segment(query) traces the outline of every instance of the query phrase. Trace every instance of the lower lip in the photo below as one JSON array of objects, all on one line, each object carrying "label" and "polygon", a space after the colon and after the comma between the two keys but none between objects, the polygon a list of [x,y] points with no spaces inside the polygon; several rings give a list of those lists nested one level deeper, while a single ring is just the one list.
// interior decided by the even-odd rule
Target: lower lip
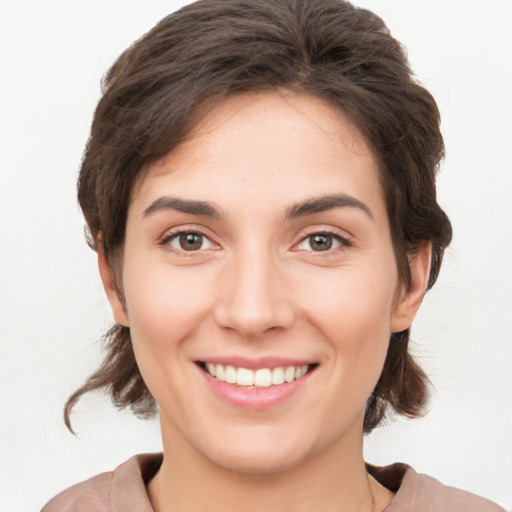
[{"label": "lower lip", "polygon": [[285,383],[264,388],[245,387],[227,383],[216,379],[204,370],[200,369],[207,383],[215,395],[227,402],[235,406],[250,409],[267,409],[279,404],[289,398],[300,390],[309,380],[312,372],[311,371],[302,377],[290,383]]}]

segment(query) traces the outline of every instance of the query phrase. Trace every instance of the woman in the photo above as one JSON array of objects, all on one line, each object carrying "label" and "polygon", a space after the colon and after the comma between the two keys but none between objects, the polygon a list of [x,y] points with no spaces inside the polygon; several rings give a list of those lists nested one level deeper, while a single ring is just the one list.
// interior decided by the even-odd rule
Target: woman
[{"label": "woman", "polygon": [[377,16],[337,0],[211,1],[194,3],[165,19],[120,57],[107,76],[104,94],[97,108],[79,179],[79,197],[116,325],[108,334],[107,355],[101,367],[69,400],[64,414],[69,427],[72,407],[85,392],[106,388],[116,404],[144,415],[159,407],[164,455],[136,456],[112,473],[103,474],[65,491],[47,504],[43,511],[74,510],[281,510],[502,510],[487,500],[450,488],[401,464],[379,469],[364,464],[362,450],[363,432],[371,432],[390,410],[413,418],[421,414],[427,401],[427,377],[407,352],[410,326],[426,290],[434,284],[451,234],[450,222],[435,200],[435,173],[443,153],[437,106],[429,93],[412,79],[403,51]]}]

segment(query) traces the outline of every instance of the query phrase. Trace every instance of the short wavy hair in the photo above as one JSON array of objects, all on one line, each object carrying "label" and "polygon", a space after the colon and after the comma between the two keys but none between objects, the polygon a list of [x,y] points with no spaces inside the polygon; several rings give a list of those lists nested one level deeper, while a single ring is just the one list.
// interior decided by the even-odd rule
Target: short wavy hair
[{"label": "short wavy hair", "polygon": [[[451,224],[436,200],[435,176],[444,153],[438,108],[431,94],[418,83],[411,71],[403,48],[391,35],[383,21],[373,13],[341,0],[199,0],[166,17],[122,54],[104,77],[102,98],[97,106],[78,181],[78,198],[86,221],[92,247],[104,253],[113,268],[119,294],[122,300],[121,269],[127,214],[134,185],[147,171],[148,167],[178,146],[210,106],[239,94],[283,90],[313,96],[342,111],[358,128],[378,160],[400,282],[410,286],[409,255],[429,243],[432,249],[429,289],[438,276],[444,250],[451,240]],[[67,401],[64,413],[69,430],[71,409],[83,394],[95,390],[105,390],[119,409],[128,406],[139,416],[151,415],[156,409],[154,401],[140,374],[132,347],[129,328],[115,324],[104,337],[105,357],[100,367]],[[428,401],[428,378],[408,352],[409,330],[391,334],[388,352],[380,379],[368,400],[363,429],[368,433],[383,419],[388,408],[409,417],[421,416]]]}]

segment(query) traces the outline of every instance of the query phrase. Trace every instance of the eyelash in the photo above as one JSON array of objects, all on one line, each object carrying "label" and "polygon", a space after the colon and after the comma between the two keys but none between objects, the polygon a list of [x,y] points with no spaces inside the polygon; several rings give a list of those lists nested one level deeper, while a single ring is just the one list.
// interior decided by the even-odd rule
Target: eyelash
[{"label": "eyelash", "polygon": [[[191,234],[200,236],[209,241],[211,244],[216,245],[207,234],[200,230],[190,228],[192,229],[182,229],[169,233],[160,241],[160,245],[169,247],[170,250],[184,256],[196,256],[202,251],[201,249],[188,251],[182,248],[178,249],[171,246],[170,242],[175,239],[183,235]],[[350,239],[345,236],[340,235],[338,232],[326,230],[322,230],[320,231],[316,231],[303,235],[299,242],[293,246],[296,247],[315,236],[323,236],[330,237],[339,243],[339,246],[333,248],[329,247],[326,249],[317,251],[305,249],[293,249],[298,251],[303,250],[315,253],[330,253],[341,247],[349,248],[353,245]]]},{"label": "eyelash", "polygon": [[[353,244],[351,240],[348,237],[340,235],[338,231],[323,230],[319,230],[321,231],[316,231],[305,234],[301,239],[298,244],[293,247],[295,247],[316,236],[322,236],[331,237],[339,243],[339,246],[334,248],[329,247],[329,249],[316,251],[312,250],[309,252],[316,253],[330,253],[337,249],[341,247],[347,248],[352,246]],[[297,250],[304,250],[302,249],[294,249]]]},{"label": "eyelash", "polygon": [[166,234],[159,243],[162,246],[166,246],[174,252],[184,256],[193,257],[199,255],[197,254],[203,251],[199,250],[192,250],[188,251],[184,249],[177,249],[171,246],[170,242],[175,239],[183,235],[191,234],[200,236],[209,241],[213,245],[218,246],[208,235],[199,229],[195,228],[186,229],[185,228]]}]

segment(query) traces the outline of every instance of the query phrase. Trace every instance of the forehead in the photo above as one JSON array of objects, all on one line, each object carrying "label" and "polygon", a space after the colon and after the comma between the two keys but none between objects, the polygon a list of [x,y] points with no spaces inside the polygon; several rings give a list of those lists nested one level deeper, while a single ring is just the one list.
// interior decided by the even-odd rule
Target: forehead
[{"label": "forehead", "polygon": [[302,199],[308,195],[323,195],[338,192],[359,196],[373,203],[382,202],[377,162],[360,133],[344,114],[314,97],[283,92],[236,96],[216,105],[197,124],[183,143],[151,167],[134,192],[132,206],[139,210],[164,192],[184,196],[194,195],[194,199],[228,201],[243,193],[247,199],[246,206],[252,204],[249,199],[267,204],[269,208]]},{"label": "forehead", "polygon": [[[254,93],[237,95],[217,103],[207,102],[199,108],[199,114],[195,115],[197,122],[181,144],[153,166],[152,170],[158,172],[158,167],[165,171],[169,159],[176,161],[198,151],[201,141],[206,141],[212,150],[214,144],[222,142],[226,144],[229,138],[235,144],[240,143],[239,136],[248,135],[250,146],[254,147],[261,146],[266,150],[270,149],[272,140],[277,135],[291,143],[300,135],[311,140],[321,138],[328,139],[339,148],[339,144],[356,154],[366,154],[371,156],[371,152],[362,135],[346,114],[314,96],[294,93],[285,90],[265,93]],[[264,124],[265,130],[258,130]],[[273,128],[271,132],[266,131],[269,127]]]}]

